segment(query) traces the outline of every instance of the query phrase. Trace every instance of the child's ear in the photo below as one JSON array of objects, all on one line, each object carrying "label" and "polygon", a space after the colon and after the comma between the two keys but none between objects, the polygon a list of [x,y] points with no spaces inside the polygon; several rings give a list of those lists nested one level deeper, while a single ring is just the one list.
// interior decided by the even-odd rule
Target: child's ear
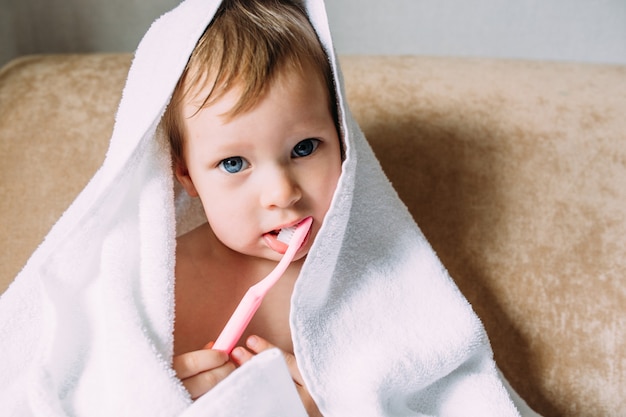
[{"label": "child's ear", "polygon": [[189,174],[189,172],[184,161],[178,161],[174,163],[174,173],[177,179],[186,191],[191,197],[197,197],[198,193]]}]

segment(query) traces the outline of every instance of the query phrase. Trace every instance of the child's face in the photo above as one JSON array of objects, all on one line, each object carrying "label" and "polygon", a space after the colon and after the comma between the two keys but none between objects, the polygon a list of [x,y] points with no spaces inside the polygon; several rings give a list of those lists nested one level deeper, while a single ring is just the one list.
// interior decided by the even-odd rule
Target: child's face
[{"label": "child's face", "polygon": [[238,100],[240,91],[235,87],[214,103],[198,112],[198,101],[192,97],[183,107],[185,144],[184,151],[185,166],[176,167],[177,177],[191,196],[200,196],[210,226],[220,242],[231,249],[244,254],[278,261],[287,247],[276,240],[276,231],[282,227],[288,227],[311,215],[314,219],[309,238],[296,256],[300,258],[307,253],[328,209],[341,172],[341,155],[338,134],[329,108],[328,93],[323,83],[312,73],[303,75],[283,72],[272,84],[266,95],[250,110],[231,118],[222,117]]}]

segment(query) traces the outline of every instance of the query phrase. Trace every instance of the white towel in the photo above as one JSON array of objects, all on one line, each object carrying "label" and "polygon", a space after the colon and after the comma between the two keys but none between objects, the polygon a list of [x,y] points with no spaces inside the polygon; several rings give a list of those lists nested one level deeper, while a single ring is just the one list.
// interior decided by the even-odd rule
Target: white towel
[{"label": "white towel", "polygon": [[[4,415],[71,416],[182,416],[223,415],[298,416],[304,413],[281,355],[274,351],[258,355],[194,404],[171,368],[173,349],[173,305],[175,236],[204,221],[196,203],[176,191],[167,144],[158,130],[160,119],[192,49],[219,5],[219,0],[187,0],[154,23],[139,46],[128,77],[107,156],[100,170],[55,226],[0,301],[0,409]],[[332,206],[301,271],[292,298],[291,328],[297,360],[309,391],[326,416],[519,416],[522,409],[533,415],[521,401],[517,410],[495,363],[483,325],[454,284],[386,178],[348,108],[322,0],[305,1],[309,17],[329,55],[337,82],[346,157]]]}]

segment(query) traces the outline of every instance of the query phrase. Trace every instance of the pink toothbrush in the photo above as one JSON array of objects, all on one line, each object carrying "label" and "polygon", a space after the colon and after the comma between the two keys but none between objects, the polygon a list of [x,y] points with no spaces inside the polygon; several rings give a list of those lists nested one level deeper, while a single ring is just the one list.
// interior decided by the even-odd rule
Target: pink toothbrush
[{"label": "pink toothbrush", "polygon": [[218,350],[230,353],[248,325],[267,293],[282,276],[300,248],[309,230],[312,223],[312,217],[308,217],[301,222],[295,227],[281,229],[278,239],[288,244],[288,248],[278,264],[264,279],[249,288],[214,344],[212,349]]}]

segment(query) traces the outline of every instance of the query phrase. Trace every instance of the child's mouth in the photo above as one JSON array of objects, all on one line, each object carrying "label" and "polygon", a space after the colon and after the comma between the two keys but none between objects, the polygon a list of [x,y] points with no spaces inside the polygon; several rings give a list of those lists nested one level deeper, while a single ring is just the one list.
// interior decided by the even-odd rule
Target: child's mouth
[{"label": "child's mouth", "polygon": [[[267,245],[273,250],[278,253],[283,254],[287,251],[288,245],[286,242],[279,240],[278,236],[283,229],[294,229],[297,224],[290,227],[286,227],[282,229],[273,230],[264,234],[263,237]],[[302,248],[307,242],[310,234],[310,230],[301,246]]]}]

